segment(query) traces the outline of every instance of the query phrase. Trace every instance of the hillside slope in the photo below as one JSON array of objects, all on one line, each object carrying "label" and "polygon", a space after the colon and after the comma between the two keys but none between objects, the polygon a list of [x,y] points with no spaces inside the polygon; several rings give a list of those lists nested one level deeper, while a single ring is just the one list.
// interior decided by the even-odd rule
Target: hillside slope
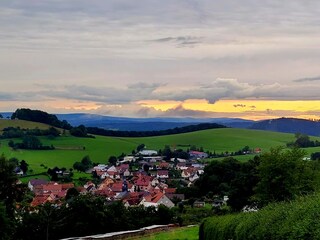
[{"label": "hillside slope", "polygon": [[301,133],[314,136],[320,136],[320,122],[317,122],[303,119],[289,118],[278,118],[280,119],[266,120],[254,123],[250,128],[253,129],[282,132],[289,133]]},{"label": "hillside slope", "polygon": [[70,136],[64,136],[53,139],[49,139],[45,137],[40,138],[44,145],[52,145],[56,147],[56,150],[13,150],[8,147],[8,140],[1,140],[0,153],[4,153],[7,158],[15,157],[26,160],[35,173],[46,171],[42,165],[52,168],[56,166],[61,167],[71,168],[74,162],[79,161],[86,155],[90,156],[93,162],[100,163],[107,163],[108,158],[113,155],[118,156],[123,153],[128,155],[140,144],[145,144],[147,148],[156,150],[163,149],[166,144],[174,148],[187,148],[193,145],[204,148],[204,150],[215,151],[218,153],[227,151],[230,152],[236,151],[247,145],[252,148],[258,147],[265,151],[269,150],[270,147],[283,146],[288,142],[294,139],[293,134],[288,134],[272,132],[252,130],[224,128],[225,129],[214,129],[188,133],[156,137],[134,138],[124,138],[97,136],[94,138],[78,138]]},{"label": "hillside slope", "polygon": [[35,122],[28,121],[22,120],[14,120],[4,119],[0,119],[0,130],[1,132],[4,128],[11,127],[19,127],[23,129],[32,129],[36,128],[43,129],[47,129],[51,127],[51,126],[46,124]]}]

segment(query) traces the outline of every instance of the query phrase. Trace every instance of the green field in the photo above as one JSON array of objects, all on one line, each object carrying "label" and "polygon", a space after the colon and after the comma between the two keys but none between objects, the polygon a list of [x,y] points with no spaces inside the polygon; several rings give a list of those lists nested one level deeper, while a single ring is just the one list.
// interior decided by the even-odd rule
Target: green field
[{"label": "green field", "polygon": [[[89,155],[92,161],[98,163],[107,163],[108,158],[113,155],[118,156],[123,153],[129,154],[140,144],[144,143],[148,149],[152,149],[156,150],[163,149],[166,144],[172,147],[180,148],[179,145],[183,145],[183,148],[194,145],[198,147],[203,147],[205,151],[208,150],[212,152],[220,153],[225,151],[232,152],[237,151],[247,145],[251,148],[261,148],[263,152],[268,151],[271,147],[284,146],[289,142],[294,140],[294,134],[290,134],[255,130],[224,128],[226,129],[216,129],[206,130],[182,134],[153,137],[135,138],[126,138],[112,137],[96,136],[96,138],[78,138],[70,136],[62,136],[55,139],[49,139],[45,137],[40,138],[44,145],[52,145],[56,147],[56,150],[18,150],[14,151],[8,147],[8,140],[1,140],[0,150],[0,154],[2,153],[8,158],[15,157],[20,160],[25,159],[29,164],[29,169],[33,169],[33,173],[47,172],[46,168],[61,167],[71,168],[74,162],[79,161],[85,156]],[[48,125],[44,125],[17,120],[1,120],[3,127],[5,121],[7,125],[12,122],[17,122],[23,123],[23,127],[48,127]],[[305,149],[309,154],[313,152],[320,151],[320,147],[316,148],[311,148]],[[246,160],[252,158],[254,155],[238,156],[239,160]]]},{"label": "green field", "polygon": [[11,127],[19,127],[23,129],[32,129],[36,128],[43,129],[47,129],[52,126],[50,126],[46,124],[35,122],[28,121],[22,120],[14,120],[4,119],[0,119],[0,130],[1,132],[4,128]]},{"label": "green field", "polygon": [[147,236],[143,237],[129,238],[125,240],[128,240],[175,240],[197,240],[200,238],[198,237],[199,227],[197,226],[194,226],[190,227],[185,227],[172,230],[164,232],[157,233]]}]

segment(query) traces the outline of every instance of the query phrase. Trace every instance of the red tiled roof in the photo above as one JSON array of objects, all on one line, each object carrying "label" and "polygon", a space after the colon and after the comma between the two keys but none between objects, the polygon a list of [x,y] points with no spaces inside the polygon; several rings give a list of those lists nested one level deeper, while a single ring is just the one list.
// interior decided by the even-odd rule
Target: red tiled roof
[{"label": "red tiled roof", "polygon": [[151,177],[149,176],[140,175],[138,179],[136,180],[135,184],[138,186],[148,186],[151,180]]},{"label": "red tiled roof", "polygon": [[156,203],[165,195],[161,192],[157,192],[159,193],[152,194],[148,196],[145,197],[146,202],[151,202]]},{"label": "red tiled roof", "polygon": [[165,193],[172,194],[176,192],[176,188],[168,188],[164,189]]},{"label": "red tiled roof", "polygon": [[157,175],[162,176],[164,175],[168,175],[169,174],[168,170],[158,170],[157,173]]},{"label": "red tiled roof", "polygon": [[48,192],[46,191],[50,192],[55,193],[62,191],[62,185],[61,185],[57,183],[48,183],[50,184],[43,185],[43,191]]},{"label": "red tiled roof", "polygon": [[72,183],[65,183],[61,184],[62,186],[62,190],[67,190],[74,187],[74,184]]}]

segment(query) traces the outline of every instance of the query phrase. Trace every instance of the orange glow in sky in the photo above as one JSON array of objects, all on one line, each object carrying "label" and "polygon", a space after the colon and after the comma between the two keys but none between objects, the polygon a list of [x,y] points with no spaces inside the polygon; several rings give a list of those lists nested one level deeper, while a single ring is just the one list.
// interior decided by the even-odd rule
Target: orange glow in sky
[{"label": "orange glow in sky", "polygon": [[241,117],[241,118],[257,120],[262,119],[278,117],[288,117],[311,118],[319,118],[316,112],[320,112],[320,100],[313,100],[307,101],[305,100],[297,101],[262,100],[220,100],[212,104],[205,100],[187,100],[183,102],[173,101],[157,101],[153,100],[151,101],[145,101],[140,105],[147,107],[151,107],[157,110],[166,111],[176,107],[182,105],[184,109],[189,110],[200,111],[210,113],[221,113],[234,114],[234,117]]}]

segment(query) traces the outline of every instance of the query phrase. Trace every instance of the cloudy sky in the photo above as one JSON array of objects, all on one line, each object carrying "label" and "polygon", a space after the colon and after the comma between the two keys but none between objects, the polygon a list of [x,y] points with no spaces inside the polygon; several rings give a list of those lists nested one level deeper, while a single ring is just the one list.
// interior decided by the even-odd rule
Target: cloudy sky
[{"label": "cloudy sky", "polygon": [[240,117],[250,119],[260,119],[287,116],[310,118],[320,118],[320,1],[312,0],[268,0],[264,1],[246,0],[219,1],[215,0],[89,0],[0,0],[0,111],[13,111],[17,108],[25,107],[44,110],[54,113],[67,112],[87,112],[118,116],[143,117],[166,116],[219,117]]}]

